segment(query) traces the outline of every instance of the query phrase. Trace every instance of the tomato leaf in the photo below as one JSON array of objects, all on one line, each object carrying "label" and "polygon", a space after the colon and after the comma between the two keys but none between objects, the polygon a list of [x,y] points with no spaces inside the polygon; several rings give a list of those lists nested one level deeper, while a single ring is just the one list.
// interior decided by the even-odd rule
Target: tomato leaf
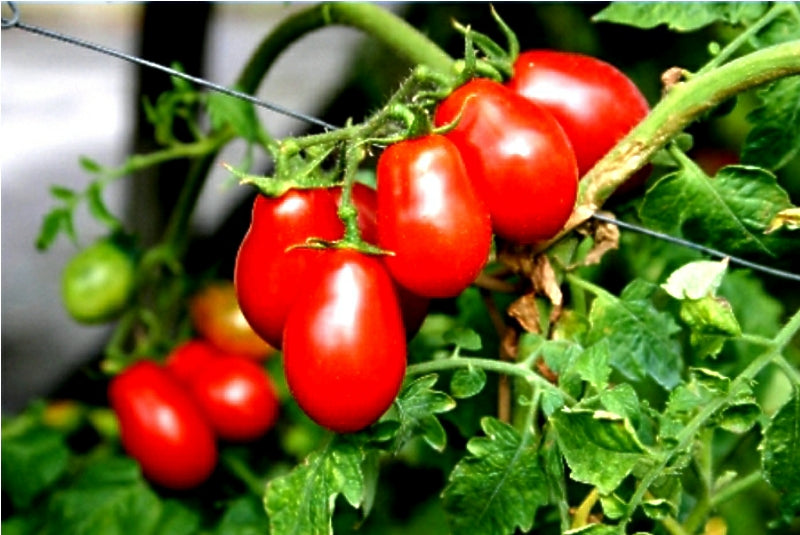
[{"label": "tomato leaf", "polygon": [[525,439],[511,426],[491,417],[483,417],[481,424],[486,436],[471,438],[467,445],[469,453],[454,468],[443,494],[444,503],[453,534],[512,534],[518,528],[526,532],[532,528],[537,508],[547,503],[548,495],[546,477],[540,463],[537,451],[531,440]]},{"label": "tomato leaf", "polygon": [[263,502],[251,494],[246,494],[229,504],[214,531],[214,535],[261,535],[268,533],[269,527],[268,517],[265,513]]},{"label": "tomato leaf", "polygon": [[16,507],[27,507],[35,498],[54,484],[66,472],[70,454],[62,435],[56,431],[41,427],[33,427],[20,434],[2,438],[2,486],[4,493],[8,494]]},{"label": "tomato leaf", "polygon": [[443,451],[446,445],[446,434],[436,415],[447,412],[455,408],[456,402],[444,392],[432,389],[439,377],[435,375],[428,375],[419,378],[406,386],[400,393],[395,402],[395,406],[400,424],[396,435],[395,448],[398,449],[414,435],[420,435],[435,451]]},{"label": "tomato leaf", "polygon": [[43,251],[47,250],[55,241],[59,234],[63,232],[69,236],[75,244],[78,240],[74,230],[72,210],[68,207],[54,208],[44,216],[40,230],[35,243],[38,250]]},{"label": "tomato leaf", "polygon": [[244,100],[220,93],[213,92],[208,94],[208,111],[212,126],[217,130],[227,123],[233,128],[237,135],[252,143],[257,142],[260,128],[253,104]]},{"label": "tomato leaf", "polygon": [[[184,502],[177,500],[166,500],[162,502],[161,514],[158,523],[151,535],[193,535],[199,531],[200,523],[200,515],[194,510],[184,505]],[[237,534],[237,532],[229,531],[231,535]]]},{"label": "tomato leaf", "polygon": [[674,271],[661,286],[666,292],[674,298],[680,300],[688,299],[693,300],[715,295],[727,270],[728,262],[724,261],[719,262],[703,260],[689,263]]},{"label": "tomato leaf", "polygon": [[785,518],[789,519],[800,512],[800,397],[796,395],[778,411],[774,414],[766,430],[760,447],[762,465],[765,478],[781,495],[781,510]]},{"label": "tomato leaf", "polygon": [[748,114],[747,119],[754,126],[746,137],[741,156],[742,163],[776,170],[783,167],[797,156],[800,149],[800,76],[792,76],[780,80],[757,92],[761,105]]},{"label": "tomato leaf", "polygon": [[112,230],[116,230],[122,228],[122,224],[119,219],[110,212],[102,198],[102,185],[98,182],[91,183],[86,192],[89,211],[92,216],[99,222],[105,225]]},{"label": "tomato leaf", "polygon": [[565,458],[572,471],[571,476],[575,480],[596,486],[601,494],[608,494],[615,490],[636,465],[648,458],[646,448],[640,441],[628,420],[618,415],[603,411],[579,410],[570,410],[565,408],[555,414],[550,420],[557,432],[558,443]]},{"label": "tomato leaf", "polygon": [[591,325],[588,335],[588,344],[594,344],[605,338],[612,349],[610,362],[612,366],[630,379],[640,381],[649,376],[665,388],[671,388],[679,382],[682,365],[680,347],[673,335],[680,330],[670,314],[661,312],[654,307],[650,299],[655,287],[641,280],[635,280],[626,287],[619,298],[607,293],[601,294],[593,301],[589,317]]},{"label": "tomato leaf", "polygon": [[774,175],[762,169],[746,166],[729,166],[721,169],[713,179],[705,175],[699,167],[692,165],[662,178],[649,190],[640,209],[640,215],[646,226],[674,235],[682,234],[686,238],[701,244],[721,249],[730,254],[755,254],[773,256],[792,246],[792,242],[780,233],[765,235],[765,231],[778,212],[792,206],[787,193],[777,183]]},{"label": "tomato leaf", "polygon": [[48,513],[48,523],[44,532],[49,535],[82,535],[100,533],[107,535],[148,534],[155,533],[161,516],[162,504],[156,495],[142,478],[137,463],[130,458],[112,458],[89,466],[69,488],[54,495]]},{"label": "tomato leaf", "polygon": [[602,390],[606,387],[611,370],[609,362],[611,357],[611,351],[607,340],[601,339],[596,343],[583,351],[575,360],[573,369],[582,379],[590,384],[598,390]]},{"label": "tomato leaf", "polygon": [[649,29],[664,24],[672,31],[681,32],[691,32],[716,22],[725,22],[733,25],[749,23],[759,18],[767,9],[767,2],[705,2],[701,3],[689,2],[615,2],[591,17],[594,22],[607,22],[628,25],[643,29]]},{"label": "tomato leaf", "polygon": [[362,467],[364,456],[362,449],[340,434],[324,450],[311,453],[302,464],[297,466],[289,474],[274,479],[268,484],[265,499],[265,503],[272,535],[320,535],[333,533],[332,519],[336,497],[341,494],[354,508],[361,505],[364,493],[364,478]]},{"label": "tomato leaf", "polygon": [[452,395],[457,398],[468,398],[480,393],[486,383],[486,374],[482,369],[469,366],[466,368],[462,368],[455,372],[451,380],[450,387]]}]

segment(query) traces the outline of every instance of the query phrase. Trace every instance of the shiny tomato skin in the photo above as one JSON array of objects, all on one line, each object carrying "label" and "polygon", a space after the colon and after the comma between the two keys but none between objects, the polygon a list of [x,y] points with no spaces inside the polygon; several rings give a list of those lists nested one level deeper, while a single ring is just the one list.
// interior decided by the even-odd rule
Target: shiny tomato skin
[{"label": "shiny tomato skin", "polygon": [[529,99],[549,111],[561,125],[570,140],[577,159],[580,177],[584,174],[621,139],[649,113],[649,106],[647,101],[635,84],[624,74],[613,66],[601,60],[581,54],[550,50],[530,50],[520,54],[514,65],[514,74],[506,84],[511,90]]},{"label": "shiny tomato skin", "polygon": [[118,418],[122,444],[129,455],[138,461],[145,476],[156,483],[171,489],[187,489],[199,485],[211,475],[217,462],[217,446],[211,428],[191,399],[188,393],[162,367],[151,361],[139,361],[116,376],[109,385],[109,401]]},{"label": "shiny tomato skin", "polygon": [[394,279],[415,294],[435,298],[444,298],[456,296],[472,283],[487,261],[492,241],[492,229],[488,212],[474,190],[457,147],[443,136],[429,135],[390,145],[380,156],[377,166],[378,227],[378,246],[395,254],[385,257],[384,261]]},{"label": "shiny tomato skin", "polygon": [[461,115],[457,125],[444,135],[458,147],[474,187],[490,213],[494,232],[500,237],[514,243],[527,244],[550,239],[561,230],[573,210],[577,194],[577,164],[567,136],[552,116],[546,111],[497,82],[478,78],[461,86],[439,104],[435,116],[436,127],[452,123]]},{"label": "shiny tomato skin", "polygon": [[376,421],[390,407],[400,388],[406,368],[406,340],[400,311],[392,281],[379,259],[351,250],[327,250],[317,266],[315,286],[292,308],[287,321],[284,336],[284,369],[289,388],[294,398],[307,415],[320,425],[337,432],[353,432],[364,428]]},{"label": "shiny tomato skin", "polygon": [[274,348],[265,342],[252,328],[242,312],[237,300],[235,288],[231,281],[219,280],[204,286],[189,299],[189,312],[193,327],[199,336],[207,340],[219,350],[246,356],[255,360],[264,360],[276,352]]},{"label": "shiny tomato skin", "polygon": [[280,402],[275,387],[264,369],[257,363],[245,357],[225,354],[211,360],[191,379],[190,391],[194,400],[220,438],[231,441],[250,441],[259,438],[274,426],[278,416]]},{"label": "shiny tomato skin", "polygon": [[223,354],[217,348],[205,340],[199,339],[191,339],[175,347],[168,355],[165,362],[165,367],[171,375],[177,379],[182,385],[189,385],[200,372],[213,360],[218,358]]},{"label": "shiny tomato skin", "polygon": [[308,238],[314,237],[333,241],[343,235],[343,227],[337,215],[337,208],[331,192],[326,189],[291,190],[276,199],[258,195],[254,202],[251,225],[240,246],[235,263],[234,280],[238,302],[245,317],[255,332],[274,348],[281,349],[283,328],[289,312],[299,295],[305,292],[309,283],[307,272],[319,260],[320,250],[297,248],[289,250],[292,246],[304,244]]}]

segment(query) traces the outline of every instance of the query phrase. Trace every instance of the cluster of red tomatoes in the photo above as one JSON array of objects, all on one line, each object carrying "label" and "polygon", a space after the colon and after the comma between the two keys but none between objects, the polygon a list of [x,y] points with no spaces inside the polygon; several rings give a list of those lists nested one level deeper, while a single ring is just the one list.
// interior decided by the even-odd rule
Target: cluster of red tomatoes
[{"label": "cluster of red tomatoes", "polygon": [[274,347],[283,348],[286,382],[299,405],[316,423],[340,432],[356,431],[376,421],[394,401],[405,373],[406,339],[414,333],[424,316],[429,298],[454,297],[472,283],[487,261],[494,235],[512,243],[528,244],[553,238],[563,227],[575,205],[578,179],[649,111],[646,101],[633,83],[614,67],[588,56],[549,51],[529,51],[518,56],[513,78],[505,84],[476,78],[456,90],[438,105],[434,119],[436,127],[456,123],[445,135],[432,134],[388,146],[378,160],[376,191],[357,183],[352,191],[362,238],[393,254],[373,257],[347,248],[317,249],[298,247],[311,238],[334,242],[346,232],[337,214],[341,188],[292,190],[278,198],[256,197],[251,226],[241,245],[236,262],[235,283],[240,306],[253,329]]},{"label": "cluster of red tomatoes", "polygon": [[274,386],[259,361],[273,350],[257,337],[245,322],[236,304],[232,286],[218,285],[203,290],[191,303],[192,320],[199,336],[176,347],[167,357],[163,366],[152,360],[142,360],[127,368],[113,379],[109,387],[109,401],[118,418],[122,443],[127,452],[138,461],[146,477],[168,488],[181,489],[193,487],[205,481],[212,474],[217,462],[217,439],[235,442],[251,441],[260,438],[275,424],[278,415],[279,399]]}]

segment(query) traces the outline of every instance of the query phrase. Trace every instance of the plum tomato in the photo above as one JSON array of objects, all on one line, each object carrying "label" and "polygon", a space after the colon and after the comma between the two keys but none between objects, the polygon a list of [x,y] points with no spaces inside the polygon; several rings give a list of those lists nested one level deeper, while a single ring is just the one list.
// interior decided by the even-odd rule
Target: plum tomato
[{"label": "plum tomato", "polygon": [[389,145],[377,162],[378,246],[395,254],[383,258],[391,274],[398,283],[416,294],[429,297],[444,298],[456,296],[472,283],[487,261],[492,242],[492,229],[488,212],[474,190],[457,147],[443,136],[429,135]]},{"label": "plum tomato", "polygon": [[235,263],[234,280],[238,302],[245,317],[255,332],[274,348],[281,349],[283,330],[287,316],[298,296],[306,291],[310,281],[308,271],[318,261],[321,251],[305,248],[291,248],[305,243],[308,238],[315,237],[333,241],[343,236],[343,227],[337,215],[337,207],[331,192],[326,189],[310,189],[306,190],[291,190],[277,198],[269,198],[259,194],[254,201],[251,224],[240,246]]},{"label": "plum tomato", "polygon": [[65,308],[72,318],[81,323],[92,324],[107,322],[117,317],[125,309],[132,295],[135,282],[135,261],[131,254],[109,239],[102,239],[89,246],[72,257],[66,265],[62,273],[61,290],[62,298]]},{"label": "plum tomato", "polygon": [[347,249],[325,250],[314,275],[315,284],[293,307],[288,317],[284,334],[284,369],[290,391],[302,410],[318,424],[337,432],[353,432],[364,428],[376,421],[391,405],[400,390],[406,367],[406,339],[394,285],[380,259]]},{"label": "plum tomato", "polygon": [[435,125],[441,126],[458,122],[445,136],[458,147],[473,186],[489,212],[494,232],[500,237],[514,243],[527,244],[550,239],[561,230],[571,214],[576,200],[578,175],[576,159],[567,136],[550,113],[499,83],[486,79],[476,78],[459,87],[439,104],[435,114]]},{"label": "plum tomato", "polygon": [[185,389],[160,366],[151,361],[139,361],[126,369],[114,378],[109,385],[109,402],[119,421],[122,445],[129,455],[138,461],[145,476],[154,482],[170,489],[186,489],[199,485],[210,476],[216,465],[218,454],[214,435],[211,428]]},{"label": "plum tomato", "polygon": [[234,286],[231,281],[219,280],[204,286],[189,299],[189,311],[192,324],[199,336],[207,340],[217,348],[224,352],[234,353],[257,360],[264,360],[277,351],[255,333],[239,307]]},{"label": "plum tomato", "polygon": [[581,177],[622,138],[649,113],[649,105],[637,86],[624,74],[613,66],[601,60],[581,54],[550,50],[530,50],[520,54],[515,62],[512,77],[506,84],[510,89],[534,102],[552,114],[565,131],[572,145],[578,164]]},{"label": "plum tomato", "polygon": [[184,385],[190,385],[196,376],[213,360],[220,357],[222,355],[221,351],[207,341],[200,339],[192,339],[182,343],[173,349],[167,357],[165,363],[166,369],[177,379]]},{"label": "plum tomato", "polygon": [[218,436],[223,439],[233,441],[249,441],[259,438],[272,428],[277,420],[280,402],[274,385],[264,369],[257,363],[245,357],[224,354],[207,362],[191,380],[190,389],[193,398]]}]

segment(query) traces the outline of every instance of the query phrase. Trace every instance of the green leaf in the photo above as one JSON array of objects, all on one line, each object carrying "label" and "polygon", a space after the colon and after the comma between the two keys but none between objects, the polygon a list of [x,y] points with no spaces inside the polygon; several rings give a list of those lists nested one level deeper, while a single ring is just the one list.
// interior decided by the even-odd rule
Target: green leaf
[{"label": "green leaf", "polygon": [[582,527],[566,531],[563,535],[624,535],[624,529],[619,526],[612,526],[604,524],[592,523]]},{"label": "green leaf", "polygon": [[86,470],[71,487],[53,496],[48,513],[48,523],[45,533],[55,535],[89,535],[102,533],[104,535],[152,534],[158,525],[162,509],[161,502],[142,478],[137,463],[130,458],[113,458],[89,466]]},{"label": "green leaf", "polygon": [[666,292],[674,298],[680,300],[688,299],[695,300],[714,295],[721,284],[727,269],[728,264],[727,260],[717,262],[702,260],[689,263],[674,271],[661,286]]},{"label": "green leaf", "polygon": [[731,405],[724,410],[722,412],[716,420],[717,426],[732,433],[739,434],[743,434],[747,432],[756,424],[763,413],[760,406],[754,400],[750,401],[745,401]]},{"label": "green leaf", "polygon": [[41,251],[47,250],[53,244],[55,240],[61,232],[66,233],[75,244],[77,241],[77,236],[75,235],[72,217],[72,210],[67,207],[53,209],[44,216],[41,228],[36,240],[36,248]]},{"label": "green leaf", "polygon": [[220,93],[214,92],[208,94],[208,111],[212,126],[216,129],[221,129],[224,125],[229,124],[238,136],[250,142],[257,142],[260,128],[253,104],[244,100]]},{"label": "green leaf", "polygon": [[451,344],[463,349],[470,351],[477,351],[481,349],[482,345],[480,337],[476,332],[471,329],[464,327],[456,327],[444,333],[443,337],[446,344]]},{"label": "green leaf", "polygon": [[537,451],[531,440],[523,439],[513,427],[492,417],[484,417],[480,423],[487,437],[474,437],[466,444],[469,454],[460,461],[452,471],[448,484],[443,493],[444,504],[453,534],[512,534],[518,528],[526,532],[532,528],[537,508],[546,504],[548,499],[546,478],[539,461]]},{"label": "green leaf", "polygon": [[54,484],[67,469],[70,453],[62,435],[56,431],[40,427],[34,427],[22,433],[2,438],[2,487],[4,492],[8,494],[16,507],[26,507],[39,495]]},{"label": "green leaf", "polygon": [[420,435],[433,448],[437,451],[443,451],[446,445],[446,434],[436,415],[447,412],[455,408],[456,402],[444,392],[432,389],[438,378],[436,375],[427,375],[419,378],[406,386],[400,393],[395,402],[400,427],[397,431],[396,445],[397,449],[415,435]]},{"label": "green leaf", "polygon": [[102,185],[98,182],[92,182],[87,190],[87,201],[90,214],[99,222],[103,224],[112,230],[116,230],[122,227],[120,220],[111,213],[106,206],[102,198]]},{"label": "green leaf", "polygon": [[772,170],[780,169],[797,156],[800,149],[800,75],[784,78],[757,92],[761,105],[748,114],[747,119],[754,126],[746,137],[741,156],[742,163],[766,168]]},{"label": "green leaf", "polygon": [[[201,516],[194,510],[186,506],[182,501],[174,500],[167,500],[162,503],[161,516],[157,525],[151,535],[194,535],[199,531]],[[236,532],[228,531],[232,535]]]},{"label": "green leaf", "polygon": [[742,331],[729,303],[723,299],[708,296],[701,299],[684,301],[681,305],[680,316],[692,330],[690,340],[693,346],[698,349],[698,354],[700,358],[717,355],[721,350],[725,341],[730,338],[739,337]]},{"label": "green leaf", "polygon": [[364,454],[361,448],[339,435],[322,451],[312,453],[302,464],[297,466],[288,474],[274,479],[268,484],[265,499],[265,504],[270,523],[270,534],[275,535],[321,535],[333,533],[332,518],[336,497],[341,494],[355,508],[361,504],[364,491],[364,479],[362,469]]},{"label": "green leaf", "polygon": [[759,168],[738,165],[723,167],[712,180],[694,164],[662,178],[648,191],[640,210],[640,215],[645,225],[653,229],[674,235],[682,235],[686,238],[701,244],[721,249],[730,254],[755,254],[775,256],[792,244],[774,234],[765,236],[764,232],[778,212],[792,206],[787,193],[777,184],[774,174]]},{"label": "green leaf", "polygon": [[585,350],[576,358],[572,369],[585,381],[589,383],[595,388],[600,391],[604,390],[608,383],[608,379],[611,372],[611,368],[609,362],[611,358],[611,353],[609,344],[607,339],[602,339]]},{"label": "green leaf", "polygon": [[603,411],[571,410],[564,408],[550,419],[558,434],[558,443],[565,458],[572,471],[571,477],[577,481],[596,486],[601,494],[608,494],[614,491],[638,463],[646,459],[646,448],[642,445],[628,420],[618,415]]},{"label": "green leaf", "polygon": [[787,516],[795,515],[800,513],[800,397],[796,395],[778,411],[774,414],[766,430],[760,447],[763,471],[767,482],[781,494],[781,510]]},{"label": "green leaf", "polygon": [[86,156],[79,156],[79,165],[86,171],[90,173],[98,173],[102,171],[103,167],[96,161]]},{"label": "green leaf", "polygon": [[264,505],[259,499],[251,494],[246,494],[236,500],[227,506],[223,515],[216,527],[214,531],[214,535],[262,535],[269,532],[269,520],[265,512]]},{"label": "green leaf", "polygon": [[610,364],[631,380],[641,381],[649,376],[665,388],[671,388],[679,382],[682,364],[679,344],[673,336],[679,329],[671,315],[656,310],[649,297],[656,288],[642,281],[634,281],[625,288],[620,298],[604,292],[593,301],[589,317],[591,326],[587,339],[588,344],[594,344],[606,338],[611,350]]},{"label": "green leaf", "polygon": [[615,385],[612,389],[604,390],[600,393],[600,401],[607,410],[612,413],[627,419],[636,427],[642,416],[642,412],[641,403],[635,390],[630,384],[626,383]]},{"label": "green leaf", "polygon": [[53,197],[68,204],[73,203],[79,198],[79,194],[73,190],[69,188],[56,185],[50,186],[50,192]]},{"label": "green leaf", "polygon": [[755,47],[761,48],[798,39],[800,39],[800,24],[790,3],[786,1],[784,11],[773,20],[764,28],[758,32],[756,36],[750,39]]},{"label": "green leaf", "polygon": [[466,368],[461,368],[454,373],[450,384],[451,392],[454,397],[463,399],[471,397],[479,393],[484,388],[487,379],[485,373],[482,369],[473,367],[471,365]]},{"label": "green leaf", "polygon": [[766,11],[767,3],[762,2],[615,2],[592,17],[594,22],[608,22],[648,29],[664,24],[671,30],[678,32],[691,32],[718,21],[736,25],[749,23],[757,19]]}]

